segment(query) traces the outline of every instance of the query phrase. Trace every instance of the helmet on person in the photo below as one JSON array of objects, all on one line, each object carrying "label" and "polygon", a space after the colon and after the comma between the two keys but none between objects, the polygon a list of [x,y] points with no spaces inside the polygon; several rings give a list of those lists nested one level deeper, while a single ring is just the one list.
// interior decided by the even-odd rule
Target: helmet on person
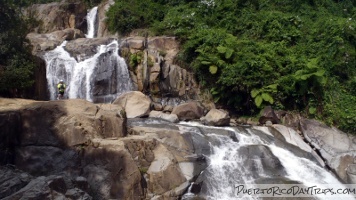
[{"label": "helmet on person", "polygon": [[62,79],[58,82],[63,83],[64,81]]}]

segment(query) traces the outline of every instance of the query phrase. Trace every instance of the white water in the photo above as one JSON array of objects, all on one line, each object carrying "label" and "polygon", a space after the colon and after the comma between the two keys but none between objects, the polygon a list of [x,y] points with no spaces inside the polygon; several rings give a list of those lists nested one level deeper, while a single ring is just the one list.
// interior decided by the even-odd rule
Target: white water
[{"label": "white water", "polygon": [[95,26],[97,18],[97,13],[98,7],[95,7],[91,9],[88,13],[86,18],[87,20],[87,31],[88,31],[86,35],[85,34],[86,38],[92,38],[96,37],[96,28]]},{"label": "white water", "polygon": [[100,45],[97,49],[97,53],[92,57],[79,62],[78,62],[72,57],[69,54],[64,48],[67,42],[64,42],[54,50],[48,52],[43,56],[46,63],[46,74],[50,95],[50,99],[54,100],[56,96],[56,86],[61,78],[62,78],[67,86],[65,94],[65,97],[73,99],[78,98],[85,99],[89,101],[95,102],[93,94],[94,84],[94,80],[99,79],[98,81],[107,81],[109,86],[105,89],[109,92],[105,94],[98,94],[105,102],[109,102],[114,99],[123,92],[131,91],[133,87],[126,64],[123,58],[119,57],[118,52],[119,47],[118,42],[115,40],[107,45]]},{"label": "white water", "polygon": [[[255,170],[247,169],[244,164],[238,151],[242,147],[250,145],[263,145],[269,148],[273,154],[273,155],[277,157],[283,166],[287,174],[285,177],[293,181],[298,181],[307,187],[316,186],[319,188],[325,188],[325,186],[331,186],[342,189],[346,187],[329,172],[312,161],[295,155],[291,152],[276,146],[272,143],[266,143],[253,133],[253,129],[248,129],[248,131],[251,135],[241,133],[231,128],[218,128],[214,127],[216,133],[207,134],[211,141],[218,141],[211,145],[213,152],[208,158],[210,164],[205,171],[208,180],[203,182],[206,184],[207,192],[204,197],[210,200],[222,199],[226,200],[241,199],[257,199],[259,197],[247,195],[240,197],[235,197],[235,184],[255,184],[254,180],[257,172],[259,178],[267,177],[262,166],[261,161],[254,158]],[[219,134],[219,130],[223,129],[233,131],[239,140],[238,142],[234,142],[229,136]],[[203,127],[208,127],[196,123],[182,122],[180,124]],[[192,194],[188,192],[186,200],[190,198]],[[325,196],[320,195],[318,199],[325,199]],[[327,199],[341,199],[336,197]]]}]

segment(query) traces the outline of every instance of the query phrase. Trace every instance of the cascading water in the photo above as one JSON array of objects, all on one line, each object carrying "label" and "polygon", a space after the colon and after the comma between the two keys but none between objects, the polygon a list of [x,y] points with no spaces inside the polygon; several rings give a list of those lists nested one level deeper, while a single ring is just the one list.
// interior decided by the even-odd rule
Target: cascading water
[{"label": "cascading water", "polygon": [[[97,53],[90,58],[80,61],[75,60],[64,48],[67,42],[64,42],[55,49],[46,53],[43,57],[46,63],[46,74],[50,95],[50,99],[53,100],[56,98],[56,86],[59,80],[63,79],[67,86],[65,94],[68,94],[68,98],[80,98],[95,102],[110,102],[122,93],[133,90],[133,85],[130,78],[126,63],[123,58],[119,57],[118,52],[119,47],[118,42],[115,40],[107,45],[100,45],[97,49]],[[100,82],[104,86],[97,86]]]},{"label": "cascading water", "polygon": [[[245,194],[236,197],[236,184],[243,184],[253,185],[258,184],[271,184],[276,180],[280,183],[291,182],[300,184],[311,187],[312,186],[323,188],[327,185],[332,185],[333,187],[345,189],[346,187],[341,183],[329,172],[312,161],[308,159],[297,156],[291,152],[275,145],[272,139],[268,139],[267,135],[261,137],[259,130],[252,128],[246,128],[242,131],[237,128],[224,128],[208,127],[197,123],[181,122],[180,124],[197,127],[204,132],[204,129],[211,129],[215,130],[204,134],[209,142],[212,150],[210,155],[206,155],[209,164],[197,180],[202,182],[201,190],[198,196],[210,200],[222,199],[226,200],[233,199],[259,199],[258,196]],[[188,191],[181,199],[194,199],[196,195]],[[313,199],[326,199],[323,195],[316,195]],[[220,133],[229,131],[232,135]],[[346,199],[355,199],[351,196]],[[328,199],[339,199],[334,197]]]},{"label": "cascading water", "polygon": [[96,37],[96,27],[97,13],[98,7],[95,7],[91,9],[88,13],[86,19],[87,21],[88,31],[86,35],[85,34],[86,38],[92,38]]},{"label": "cascading water", "polygon": [[[80,98],[95,102],[110,102],[115,99],[118,95],[128,91],[135,90],[129,74],[125,60],[118,55],[119,46],[118,42],[115,40],[106,45],[101,45],[97,47],[97,51],[91,58],[81,59],[82,55],[79,55],[77,60],[70,55],[65,49],[67,42],[66,40],[59,46],[53,50],[46,53],[43,57],[46,63],[46,74],[51,101],[52,100],[56,99],[56,86],[61,78],[67,85],[65,97],[72,98]],[[96,28],[98,7],[93,7],[88,13],[87,18],[88,31],[85,38],[96,38]]]}]

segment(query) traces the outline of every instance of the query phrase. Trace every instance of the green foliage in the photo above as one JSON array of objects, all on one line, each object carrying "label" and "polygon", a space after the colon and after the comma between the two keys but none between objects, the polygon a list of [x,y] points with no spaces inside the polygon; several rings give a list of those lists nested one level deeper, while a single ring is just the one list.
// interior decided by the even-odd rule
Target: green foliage
[{"label": "green foliage", "polygon": [[141,51],[134,53],[130,55],[130,60],[129,64],[130,68],[134,69],[138,66],[137,65],[142,63],[143,61],[143,52]]},{"label": "green foliage", "polygon": [[156,20],[161,20],[163,16],[164,7],[153,1],[154,0],[148,1],[134,0],[128,1],[120,0],[116,0],[114,5],[110,7],[107,13],[108,19],[108,26],[109,30],[113,32],[117,32],[121,34],[126,34],[137,28],[144,28],[150,25]]},{"label": "green foliage", "polygon": [[274,85],[269,85],[260,89],[253,89],[251,92],[251,96],[254,98],[256,106],[259,107],[261,107],[263,101],[270,103],[268,104],[273,104],[274,102],[274,100],[272,96],[271,95],[272,93],[276,93],[277,91],[277,84],[272,84]]},{"label": "green foliage", "polygon": [[[325,102],[325,106],[324,111],[320,119],[323,119],[327,124],[336,126],[345,131],[351,133],[356,133],[356,111],[355,113],[356,107],[356,96],[346,92],[341,85],[333,85],[337,87],[327,91]],[[335,82],[334,84],[339,84]]]},{"label": "green foliage", "polygon": [[33,70],[35,65],[30,52],[28,48],[25,44],[29,44],[26,40],[26,36],[28,29],[26,22],[21,18],[21,14],[20,9],[9,2],[0,1],[0,72],[0,92],[5,92],[14,89],[19,89],[26,88],[32,85],[33,81],[32,78]]}]

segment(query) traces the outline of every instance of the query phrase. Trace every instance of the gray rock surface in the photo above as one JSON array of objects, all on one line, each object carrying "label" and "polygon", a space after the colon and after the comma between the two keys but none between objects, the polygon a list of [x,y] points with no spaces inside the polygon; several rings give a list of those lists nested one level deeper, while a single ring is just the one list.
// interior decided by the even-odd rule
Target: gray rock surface
[{"label": "gray rock surface", "polygon": [[352,177],[348,178],[347,171],[352,175],[353,169],[353,164],[355,163],[356,149],[356,136],[346,134],[335,128],[330,128],[323,124],[315,120],[302,119],[300,122],[301,129],[303,133],[305,138],[319,151],[321,155],[326,161],[326,162],[344,182],[349,183],[355,183]]}]

